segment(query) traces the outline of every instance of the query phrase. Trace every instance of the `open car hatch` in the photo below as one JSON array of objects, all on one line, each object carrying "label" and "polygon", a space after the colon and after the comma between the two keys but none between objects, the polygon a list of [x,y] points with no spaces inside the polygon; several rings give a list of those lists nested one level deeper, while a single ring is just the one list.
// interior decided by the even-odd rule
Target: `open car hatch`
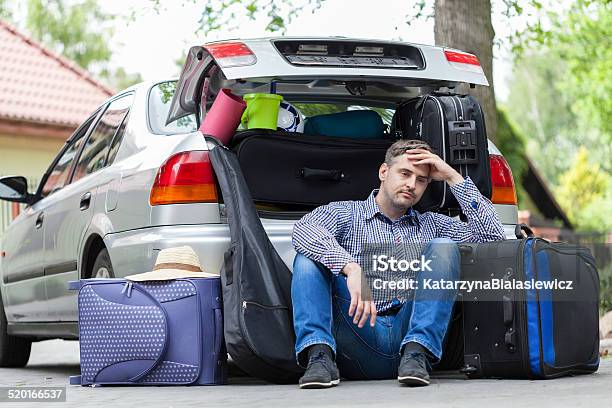
[{"label": "open car hatch", "polygon": [[250,40],[237,40],[217,42],[192,47],[187,55],[168,114],[167,123],[188,115],[198,112],[204,79],[213,67],[218,67],[226,80],[256,80],[263,83],[278,81],[294,81],[320,79],[357,81],[367,79],[374,79],[379,82],[388,82],[408,81],[413,84],[445,83],[450,84],[463,83],[489,86],[478,59],[475,55],[456,50],[432,46],[387,41],[359,40],[338,37],[322,38],[299,38],[281,37]]}]

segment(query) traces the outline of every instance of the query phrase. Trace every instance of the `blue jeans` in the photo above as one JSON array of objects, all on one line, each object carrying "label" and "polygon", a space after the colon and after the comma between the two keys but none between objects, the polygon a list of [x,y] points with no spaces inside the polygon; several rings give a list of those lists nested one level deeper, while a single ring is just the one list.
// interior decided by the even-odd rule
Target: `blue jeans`
[{"label": "blue jeans", "polygon": [[396,377],[403,345],[409,342],[419,343],[429,351],[434,358],[432,363],[440,362],[444,338],[451,317],[456,291],[447,289],[427,289],[427,299],[423,299],[423,278],[457,280],[460,273],[460,257],[458,247],[451,239],[436,238],[427,244],[423,252],[425,259],[432,259],[426,278],[423,273],[416,274],[419,285],[412,299],[407,301],[394,313],[377,317],[375,326],[371,327],[369,321],[360,329],[348,314],[350,299],[345,276],[341,274],[336,276],[323,266],[298,253],[294,259],[292,285],[293,320],[296,337],[295,351],[300,366],[305,367],[307,360],[305,349],[314,344],[327,344],[334,351],[336,362],[342,376],[349,379],[387,379]]}]

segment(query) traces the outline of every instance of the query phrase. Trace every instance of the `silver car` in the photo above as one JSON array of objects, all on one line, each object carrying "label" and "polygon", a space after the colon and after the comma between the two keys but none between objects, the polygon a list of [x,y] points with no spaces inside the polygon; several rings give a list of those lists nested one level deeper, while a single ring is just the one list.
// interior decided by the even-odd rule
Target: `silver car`
[{"label": "silver car", "polygon": [[[197,129],[201,112],[211,103],[201,96],[203,88],[215,93],[222,88],[230,88],[237,94],[275,91],[306,114],[357,109],[375,109],[388,124],[397,102],[432,90],[452,88],[459,83],[489,85],[475,56],[459,51],[424,45],[336,38],[267,38],[263,39],[213,43],[190,49],[180,79],[139,84],[115,95],[95,111],[71,136],[47,170],[35,192],[28,192],[26,179],[17,176],[0,178],[0,198],[26,204],[25,209],[11,224],[2,238],[0,260],[0,366],[24,366],[28,361],[31,342],[51,338],[78,339],[76,293],[67,290],[67,281],[93,277],[119,277],[151,270],[159,250],[187,244],[196,250],[205,271],[219,273],[230,240],[228,226],[208,155],[209,143]],[[497,148],[489,141],[495,207],[509,239],[513,237],[517,218],[516,196],[510,169]],[[292,224],[306,212],[259,207],[262,223],[278,252],[290,268],[295,254],[291,242]],[[348,57],[340,51],[348,44],[356,51]]]}]

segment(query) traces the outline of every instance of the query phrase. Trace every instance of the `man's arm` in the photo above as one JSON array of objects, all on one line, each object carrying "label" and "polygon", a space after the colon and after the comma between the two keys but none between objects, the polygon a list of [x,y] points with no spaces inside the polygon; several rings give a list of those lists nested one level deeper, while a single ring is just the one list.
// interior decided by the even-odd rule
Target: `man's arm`
[{"label": "man's arm", "polygon": [[466,215],[467,223],[440,214],[436,215],[436,225],[439,237],[449,238],[457,242],[485,242],[503,240],[505,239],[505,234],[503,226],[499,220],[497,214],[491,201],[482,195],[471,179],[468,177],[459,182],[449,182],[450,189],[460,205],[463,213]]},{"label": "man's arm", "polygon": [[295,250],[312,260],[320,262],[336,275],[341,272],[347,276],[347,286],[351,299],[348,314],[353,318],[353,322],[360,328],[364,326],[369,318],[371,327],[375,325],[377,313],[374,301],[366,301],[362,299],[361,290],[362,268],[356,261],[339,243],[341,239],[351,232],[352,212],[347,202],[335,202],[317,208],[300,219],[294,226],[292,240]]},{"label": "man's arm", "polygon": [[341,272],[345,265],[356,262],[354,258],[337,242],[347,235],[351,228],[351,211],[347,204],[340,202],[335,202],[317,208],[300,219],[294,226],[292,237],[292,242],[296,251],[315,261],[319,262],[328,268],[332,273],[337,274]]},{"label": "man's arm", "polygon": [[430,175],[432,179],[448,183],[453,194],[457,199],[467,219],[467,223],[442,215],[436,215],[436,226],[439,237],[451,239],[458,242],[484,242],[501,240],[505,239],[504,229],[490,200],[482,195],[469,177],[465,179],[451,166],[435,154],[423,149],[413,149],[406,152],[409,158],[416,160],[414,164],[430,164]]}]

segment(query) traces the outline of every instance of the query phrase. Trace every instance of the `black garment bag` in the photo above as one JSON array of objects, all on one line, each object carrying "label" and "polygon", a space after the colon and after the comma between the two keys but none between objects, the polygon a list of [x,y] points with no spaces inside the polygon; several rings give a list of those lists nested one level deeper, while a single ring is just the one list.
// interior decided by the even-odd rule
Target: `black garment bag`
[{"label": "black garment bag", "polygon": [[224,147],[216,146],[210,152],[210,157],[224,200],[231,237],[230,247],[224,255],[224,263],[221,273],[224,315],[224,333],[227,350],[237,366],[252,376],[276,383],[295,383],[303,371],[297,364],[294,351],[295,339],[292,318],[291,285],[291,272],[278,254],[264,230],[235,154]]}]

